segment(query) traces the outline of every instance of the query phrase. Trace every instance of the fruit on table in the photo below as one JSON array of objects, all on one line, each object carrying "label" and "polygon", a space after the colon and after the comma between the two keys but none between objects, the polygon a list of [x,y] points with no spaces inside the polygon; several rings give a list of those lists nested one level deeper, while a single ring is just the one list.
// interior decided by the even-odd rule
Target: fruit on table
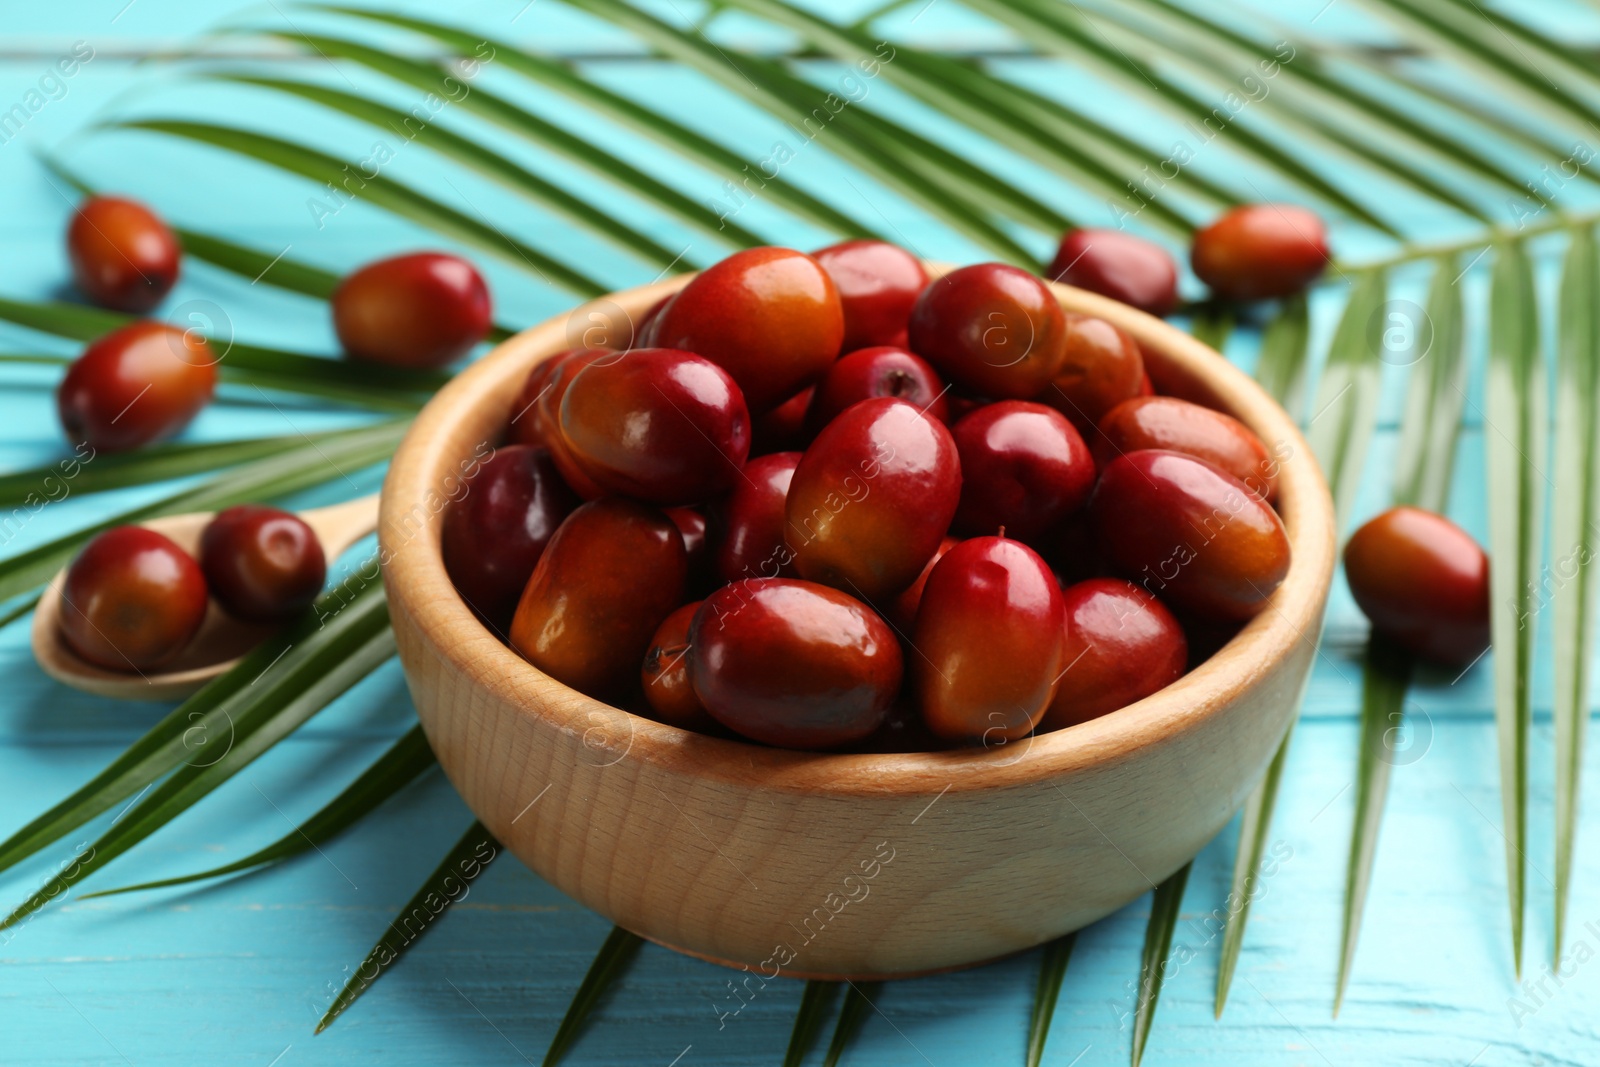
[{"label": "fruit on table", "polygon": [[601,490],[664,505],[692,504],[719,495],[733,486],[749,453],[750,420],[741,391],[727,372],[709,360],[679,349],[650,348],[633,350],[581,367],[566,386],[560,405],[559,428],[574,463]]},{"label": "fruit on table", "polygon": [[942,539],[934,554],[928,561],[915,581],[891,601],[884,617],[893,625],[901,636],[908,639],[913,631],[918,610],[928,577],[943,555],[960,542],[957,538],[947,536]]},{"label": "fruit on table", "polygon": [[1052,280],[1110,297],[1153,315],[1164,316],[1175,308],[1178,301],[1176,264],[1172,256],[1158,244],[1115,229],[1084,228],[1066,231],[1047,274]]},{"label": "fruit on table", "polygon": [[344,278],[331,297],[334,328],[344,349],[351,358],[398,367],[426,369],[439,368],[463,357],[489,333],[492,311],[489,289],[477,269],[465,259],[444,253],[421,252],[384,259],[365,265]]},{"label": "fruit on table", "polygon": [[1061,590],[1045,562],[1023,543],[994,535],[963,541],[945,553],[926,580],[911,643],[919,654],[911,658],[911,672],[925,724],[938,736],[996,745],[1025,736],[1037,725],[1051,703],[1065,661]]},{"label": "fruit on table", "polygon": [[1065,354],[1058,373],[1037,399],[1057,409],[1067,416],[1087,439],[1093,440],[1098,422],[1116,405],[1141,394],[1147,384],[1142,355],[1136,342],[1125,331],[1105,320],[1091,316],[1068,315],[1066,329]]},{"label": "fruit on table", "polygon": [[1146,449],[1163,449],[1195,456],[1240,480],[1270,503],[1276,499],[1278,463],[1258,436],[1242,423],[1227,414],[1172,396],[1147,396],[1127,400],[1116,406],[1099,421],[1093,455],[1102,468],[1119,454]]},{"label": "fruit on table", "polygon": [[660,625],[651,640],[642,665],[640,677],[646,699],[659,721],[688,730],[704,730],[715,725],[694,689],[690,672],[689,633],[691,623],[702,602],[694,601],[675,609]]},{"label": "fruit on table", "polygon": [[121,526],[106,531],[93,538],[68,568],[61,592],[60,626],[67,644],[86,662],[112,670],[136,672],[158,666],[178,654],[197,632],[206,614],[207,584],[197,561],[170,539],[154,531],[134,526]]},{"label": "fruit on table", "polygon": [[845,325],[839,294],[827,272],[811,257],[788,248],[762,247],[740,251],[701,272],[676,294],[653,323],[648,344],[697,353],[726,370],[739,386],[752,414],[762,413],[789,399],[816,380],[839,355]]},{"label": "fruit on table", "polygon": [[901,647],[887,624],[865,604],[843,592],[807,581],[779,578],[742,579],[715,591],[701,606],[690,629],[690,674],[702,704],[717,721],[748,738],[783,748],[831,749],[869,736],[883,722],[901,687],[903,664]]},{"label": "fruit on table", "polygon": [[77,287],[96,305],[132,313],[142,313],[156,306],[174,286],[180,274],[181,250],[177,239],[164,221],[146,206],[130,199],[95,195],[85,200],[74,214],[67,233],[67,249]]},{"label": "fruit on table", "polygon": [[1194,235],[1190,263],[1197,276],[1219,297],[1235,300],[1249,300],[1287,296],[1301,291],[1323,272],[1330,259],[1324,224],[1314,212],[1292,204],[1250,204],[1233,208]]},{"label": "fruit on table", "polygon": [[843,350],[849,352],[871,346],[904,345],[911,308],[930,280],[919,259],[906,250],[890,243],[869,239],[856,239],[829,246],[811,253],[828,273],[840,294],[844,320]]},{"label": "fruit on table", "polygon": [[1089,503],[1089,516],[1100,548],[1116,570],[1173,605],[1215,620],[1243,620],[1255,616],[1287,575],[1290,558],[1290,545],[1279,515],[1238,480],[1199,459],[1173,451],[1145,450],[1120,455],[1105,467]]},{"label": "fruit on table", "polygon": [[902,591],[914,581],[945,535],[958,503],[962,479],[956,447],[947,427],[901,399],[880,398],[860,402],[830,422],[804,453],[794,473],[786,502],[787,540],[795,554],[795,568],[802,578],[840,588],[874,605]]},{"label": "fruit on table", "polygon": [[685,601],[687,555],[677,527],[659,510],[624,498],[608,497],[582,505],[572,513],[551,538],[519,600],[510,629],[510,646],[536,667],[566,685],[592,695],[614,694],[634,682],[651,638],[664,618]]},{"label": "fruit on table", "polygon": [[495,451],[465,480],[461,495],[450,503],[441,522],[441,550],[446,571],[466,604],[497,633],[506,633],[523,589],[555,531],[580,501],[561,479],[546,449],[512,444]]},{"label": "fruit on table", "polygon": [[269,623],[288,620],[306,609],[321,592],[326,575],[326,557],[315,531],[297,515],[264,505],[238,505],[218,512],[201,534],[199,562],[211,595],[228,615],[246,622]]},{"label": "fruit on table", "polygon": [[1176,681],[1185,672],[1188,649],[1185,634],[1177,619],[1149,592],[1122,579],[1102,578],[1080,582],[1063,590],[1065,650],[1063,670],[1055,695],[1040,728],[1052,730],[1087,721],[1133,703]]},{"label": "fruit on table", "polygon": [[1003,264],[987,263],[960,268],[930,283],[916,302],[909,324],[909,348],[929,362],[949,383],[992,398],[1033,398],[1055,378],[1065,357],[1066,326],[1064,313],[1044,281],[1026,271]]},{"label": "fruit on table", "polygon": [[907,401],[941,422],[947,418],[944,383],[927,362],[900,347],[877,346],[852,351],[833,364],[816,387],[806,421],[813,435],[847,408],[860,401],[877,397],[892,397]]},{"label": "fruit on table", "polygon": [[1095,462],[1077,430],[1062,414],[1044,405],[1025,401],[1001,401],[980,408],[963,417],[952,429],[962,472],[960,503],[954,519],[954,530],[965,535],[992,533],[1002,528],[1008,536],[1033,544],[1084,505],[1095,481]]},{"label": "fruit on table", "polygon": [[1375,632],[1426,659],[1459,667],[1474,661],[1490,644],[1489,561],[1484,551],[1469,534],[1442,516],[1413,506],[1392,508],[1367,522],[1350,537],[1344,552],[1346,577],[1355,600],[1372,623]]},{"label": "fruit on table", "polygon": [[718,534],[714,554],[714,570],[721,582],[726,583],[746,578],[795,576],[792,551],[786,543],[786,499],[801,452],[782,452],[759,457],[746,464],[742,477],[716,510]]},{"label": "fruit on table", "polygon": [[57,390],[58,413],[67,438],[74,445],[84,444],[101,451],[124,451],[174,435],[187,425],[212,399],[217,379],[217,358],[208,344],[198,335],[155,322],[136,321],[92,341],[68,369]]}]

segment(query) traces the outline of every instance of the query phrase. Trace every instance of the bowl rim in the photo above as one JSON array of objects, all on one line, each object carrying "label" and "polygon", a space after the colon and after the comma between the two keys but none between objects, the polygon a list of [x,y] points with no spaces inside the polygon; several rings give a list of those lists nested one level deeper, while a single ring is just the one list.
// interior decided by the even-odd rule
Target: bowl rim
[{"label": "bowl rim", "polygon": [[[699,778],[839,798],[892,794],[942,797],[946,792],[1013,788],[1131,758],[1141,750],[1184,734],[1223,712],[1251,685],[1271,675],[1303,641],[1315,651],[1325,596],[1333,576],[1336,543],[1331,496],[1316,460],[1292,419],[1255,381],[1211,348],[1164,321],[1094,293],[1048,282],[1065,310],[1110,320],[1134,337],[1162,371],[1159,377],[1194,386],[1270,444],[1288,447],[1279,470],[1278,508],[1291,542],[1290,570],[1266,607],[1219,650],[1174,683],[1133,704],[1086,722],[1012,743],[1017,753],[981,748],[903,753],[827,753],[787,750],[682,730],[595,700],[550,678],[522,659],[472,615],[445,574],[440,547],[441,509],[427,509],[416,527],[417,503],[461,475],[462,456],[442,443],[467,414],[498,402],[503,424],[527,370],[544,357],[587,340],[575,323],[631,321],[695,276],[684,274],[593,300],[511,337],[455,376],[421,410],[393,456],[384,482],[379,527],[380,560],[388,594],[438,656],[538,724],[588,737],[604,722],[600,745],[621,749],[615,760],[642,761]],[[931,277],[955,268],[929,261]]]}]

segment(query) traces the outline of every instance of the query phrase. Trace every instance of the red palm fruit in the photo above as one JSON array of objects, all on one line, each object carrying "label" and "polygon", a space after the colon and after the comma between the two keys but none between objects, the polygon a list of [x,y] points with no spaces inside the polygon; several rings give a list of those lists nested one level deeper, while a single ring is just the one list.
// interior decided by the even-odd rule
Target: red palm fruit
[{"label": "red palm fruit", "polygon": [[1087,721],[1133,703],[1169,685],[1185,673],[1188,650],[1184,630],[1174,616],[1152,594],[1128,582],[1112,578],[1098,578],[1071,585],[1063,591],[1065,649],[1063,674],[1040,730],[1052,730]]},{"label": "red palm fruit", "polygon": [[170,437],[184,428],[212,399],[217,379],[216,356],[200,335],[155,322],[141,321],[128,324],[91,342],[64,375],[57,392],[58,413],[69,442],[108,452],[123,451]]},{"label": "red palm fruit", "polygon": [[154,531],[131,525],[110,529],[92,539],[68,568],[61,592],[60,626],[67,644],[85,661],[105,669],[136,672],[158,666],[178,654],[196,634],[206,614],[207,586],[200,568],[191,556],[170,539]]},{"label": "red palm fruit", "polygon": [[902,344],[912,307],[929,280],[920,260],[899,246],[871,239],[855,239],[816,250],[812,255],[830,275],[840,295],[844,318],[843,352],[851,352],[865,347]]},{"label": "red palm fruit", "polygon": [[398,367],[428,369],[442,367],[464,356],[486,336],[493,322],[489,289],[474,265],[462,258],[442,253],[422,252],[372,262],[345,276],[331,297],[334,328],[346,353],[355,359]]},{"label": "red palm fruit", "polygon": [[132,313],[142,313],[156,306],[174,286],[180,274],[181,251],[177,238],[161,218],[144,205],[133,200],[104,196],[92,196],[79,205],[67,232],[67,249],[77,287],[96,305]]},{"label": "red palm fruit", "polygon": [[1116,229],[1083,228],[1067,231],[1063,236],[1056,256],[1046,275],[1052,280],[1110,297],[1153,315],[1164,316],[1172,311],[1178,302],[1176,264],[1170,253],[1158,244]]},{"label": "red palm fruit", "polygon": [[954,386],[992,397],[1028,399],[1038,394],[1058,375],[1065,352],[1066,324],[1064,314],[1053,293],[1038,277],[1017,268],[995,262],[962,267],[932,282],[917,300],[909,324],[910,348]]}]

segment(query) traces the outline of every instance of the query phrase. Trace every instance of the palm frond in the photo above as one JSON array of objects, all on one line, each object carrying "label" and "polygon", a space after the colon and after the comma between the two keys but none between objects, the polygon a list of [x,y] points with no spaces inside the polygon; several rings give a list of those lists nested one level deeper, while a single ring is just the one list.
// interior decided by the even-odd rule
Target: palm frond
[{"label": "palm frond", "polygon": [[822,980],[808,980],[805,985],[792,1029],[790,1040],[785,1052],[783,1067],[800,1067],[812,1045],[823,1020],[826,1016],[833,996],[840,983]]},{"label": "palm frond", "polygon": [[1367,337],[1371,321],[1385,298],[1386,277],[1383,271],[1367,271],[1356,276],[1345,308],[1336,329],[1305,431],[1311,448],[1321,464],[1333,494],[1338,525],[1342,531],[1354,501],[1367,448],[1376,422],[1380,368],[1376,350]]},{"label": "palm frond", "polygon": [[872,998],[882,986],[882,982],[864,982],[848,981],[836,1025],[823,1061],[823,1067],[836,1067],[844,1053],[859,1032],[866,1018],[874,1008]]},{"label": "palm frond", "polygon": [[642,938],[615,925],[603,943],[570,1004],[542,1061],[543,1067],[554,1067],[566,1053],[579,1034],[588,1017],[611,984],[623,975],[643,944]]},{"label": "palm frond", "polygon": [[1070,933],[1047,944],[1042,951],[1040,969],[1030,1020],[1028,1041],[1025,1059],[1026,1067],[1040,1067],[1064,977],[1069,964],[1076,934]]},{"label": "palm frond", "polygon": [[1183,894],[1193,861],[1189,862],[1154,889],[1143,946],[1133,1033],[1131,1060],[1133,1067],[1139,1067],[1149,1038],[1169,959],[1174,932],[1180,913]]}]

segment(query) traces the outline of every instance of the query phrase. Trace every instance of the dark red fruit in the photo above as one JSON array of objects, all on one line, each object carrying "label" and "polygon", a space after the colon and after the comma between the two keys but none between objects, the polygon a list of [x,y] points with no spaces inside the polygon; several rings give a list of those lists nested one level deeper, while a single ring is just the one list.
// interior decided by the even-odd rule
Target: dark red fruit
[{"label": "dark red fruit", "polygon": [[1094,448],[1095,459],[1102,467],[1122,453],[1157,448],[1196,456],[1241,481],[1270,503],[1276,499],[1278,464],[1261,440],[1244,424],[1226,414],[1175,397],[1153,396],[1132,398],[1116,406],[1100,420]]},{"label": "dark red fruit", "polygon": [[513,411],[512,440],[517,443],[541,445],[550,451],[552,461],[568,486],[583,499],[592,500],[604,495],[603,491],[579,465],[560,426],[560,410],[566,391],[577,374],[590,365],[610,363],[620,358],[620,353],[607,349],[574,349],[557,354],[532,369],[516,402],[520,406]]},{"label": "dark red fruit", "polygon": [[752,435],[751,456],[757,456],[786,451],[802,451],[814,436],[807,427],[807,416],[814,394],[814,388],[807,388],[776,407],[752,418]]},{"label": "dark red fruit", "polygon": [[211,400],[217,380],[216,356],[198,333],[181,331],[158,322],[133,322],[92,341],[68,369],[57,390],[57,403],[60,419],[69,442],[108,452],[123,451],[169,437],[183,429]]},{"label": "dark red fruit", "polygon": [[441,531],[441,548],[445,568],[462,599],[487,625],[503,635],[508,629],[520,595],[554,532],[578,504],[577,497],[562,480],[546,450],[526,445],[506,445],[495,451],[464,483],[464,495],[453,501],[444,514]]},{"label": "dark red fruit", "polygon": [[1070,314],[1067,319],[1065,355],[1058,374],[1037,399],[1057,409],[1067,416],[1086,438],[1092,440],[1097,423],[1116,405],[1141,394],[1146,383],[1143,358],[1137,343],[1124,331],[1104,319]]},{"label": "dark red fruit", "polygon": [[690,671],[689,628],[702,602],[694,601],[675,610],[662,622],[651,640],[641,668],[641,681],[646,699],[659,721],[688,730],[704,730],[717,725],[704,707],[694,689]]},{"label": "dark red fruit", "polygon": [[956,538],[948,536],[942,539],[934,554],[928,561],[915,581],[891,601],[885,614],[886,618],[903,638],[909,639],[914,629],[916,617],[928,577],[939,561],[948,551],[961,542]]},{"label": "dark red fruit", "polygon": [[749,452],[750,417],[738,387],[722,368],[702,357],[678,349],[632,349],[614,359],[594,362],[578,371],[565,390],[560,409],[560,430],[575,463],[602,490],[665,505],[691,504],[714,497],[732,487]]},{"label": "dark red fruit", "polygon": [[1063,670],[1055,696],[1039,729],[1052,730],[1083,722],[1134,703],[1172,683],[1184,674],[1188,650],[1185,634],[1177,619],[1150,593],[1121,579],[1099,578],[1074,584],[1063,591],[1065,649]]},{"label": "dark red fruit", "polygon": [[398,367],[429,369],[441,367],[462,357],[487,335],[492,323],[491,295],[485,282],[473,264],[455,255],[422,252],[375,261],[346,276],[331,297],[334,327],[344,349],[351,358]]},{"label": "dark red fruit", "polygon": [[1257,615],[1288,573],[1290,544],[1278,515],[1240,481],[1195,458],[1175,452],[1148,450],[1124,454],[1106,466],[1089,504],[1089,516],[1101,550],[1117,570],[1175,606],[1215,619],[1242,620]]},{"label": "dark red fruit", "polygon": [[910,348],[929,362],[947,381],[965,389],[996,398],[1031,398],[1045,388],[1060,371],[1065,350],[1065,316],[1054,295],[1040,278],[1018,268],[995,262],[960,268],[932,282],[917,301],[909,325]]},{"label": "dark red fruit", "polygon": [[840,295],[844,318],[843,351],[848,352],[867,347],[903,344],[912,307],[929,280],[919,259],[903,248],[878,240],[858,239],[843,242],[816,251],[812,255],[830,275]]},{"label": "dark red fruit", "polygon": [[712,587],[712,555],[709,537],[709,525],[707,517],[701,510],[690,507],[671,507],[663,511],[677,527],[686,549],[688,572],[688,588],[695,594]]},{"label": "dark red fruit", "polygon": [[226,613],[240,620],[259,623],[281,622],[303,612],[321,592],[326,575],[326,558],[316,532],[295,514],[263,505],[237,505],[217,513],[201,535],[199,563],[212,596]]},{"label": "dark red fruit", "polygon": [[1490,643],[1489,559],[1472,536],[1441,515],[1412,507],[1395,507],[1370,520],[1351,536],[1344,551],[1345,573],[1354,599],[1373,624],[1374,631],[1425,659],[1462,667],[1480,656]]},{"label": "dark red fruit", "polygon": [[929,576],[919,606],[912,644],[919,654],[911,658],[911,668],[923,719],[937,736],[994,745],[1026,736],[1041,719],[1051,702],[1063,664],[1062,597],[1055,578],[1039,556],[1019,542],[1004,537],[981,537],[961,542],[946,552]]},{"label": "dark red fruit", "polygon": [[833,420],[805,452],[796,469],[786,503],[787,541],[794,550],[796,571],[805,578],[842,589],[873,604],[899,593],[914,581],[945,535],[960,497],[961,473],[955,445],[946,426],[902,400],[881,398],[860,402]]},{"label": "dark red fruit", "polygon": [[944,384],[930,365],[904,349],[891,346],[880,346],[853,351],[833,364],[816,388],[807,420],[812,433],[817,432],[845,409],[863,400],[881,397],[898,398],[914,405],[933,418],[944,421],[948,418]]},{"label": "dark red fruit", "polygon": [[654,345],[696,352],[725,369],[739,386],[752,413],[759,414],[782,403],[813,382],[838,357],[844,327],[839,295],[827,272],[811,257],[790,249],[763,247],[739,251],[694,277],[661,312],[653,328]]},{"label": "dark red fruit", "polygon": [[1158,244],[1115,229],[1084,228],[1068,231],[1062,238],[1057,254],[1048,271],[1052,280],[1110,297],[1153,315],[1164,316],[1172,311],[1178,302],[1176,264],[1172,256]]},{"label": "dark red fruit", "polygon": [[1219,298],[1249,300],[1287,296],[1301,291],[1323,272],[1330,259],[1324,224],[1314,212],[1289,204],[1252,204],[1235,207],[1194,235],[1190,260],[1195,273]]},{"label": "dark red fruit", "polygon": [[795,470],[801,458],[799,452],[785,452],[759,457],[746,464],[743,474],[731,493],[717,508],[719,534],[714,555],[714,570],[723,583],[749,578],[794,577],[793,553],[786,543],[786,499]]},{"label": "dark red fruit", "polygon": [[67,644],[86,662],[112,670],[140,671],[157,666],[179,653],[198,631],[207,609],[207,583],[196,561],[165,535],[139,527],[123,526],[106,531],[92,539],[68,569],[61,593],[60,626]]},{"label": "dark red fruit", "polygon": [[961,419],[952,429],[962,469],[962,490],[953,528],[962,535],[991,534],[1003,528],[1007,535],[1033,544],[1082,507],[1095,483],[1095,463],[1080,434],[1062,414],[1044,405],[1022,401],[1002,401],[977,409]]},{"label": "dark red fruit", "polygon": [[902,680],[902,656],[899,644],[885,622],[861,602],[837,590],[795,579],[746,579],[721,588],[705,600],[690,629],[691,678],[703,705],[723,725],[752,740],[787,748],[830,749],[862,739],[878,728],[893,704]]},{"label": "dark red fruit", "polygon": [[[615,355],[611,350],[576,348],[558,352],[538,362],[530,369],[511,407],[511,416],[507,434],[509,443],[548,447],[547,437],[553,424],[542,422],[539,401],[550,391],[557,370],[567,362],[587,352],[596,355]],[[553,410],[559,415],[559,401]]]},{"label": "dark red fruit", "polygon": [[74,215],[67,232],[67,249],[77,287],[93,302],[101,306],[131,313],[142,313],[156,306],[174,286],[180,273],[181,249],[175,236],[162,219],[142,203],[118,197],[96,196],[85,199]]}]

